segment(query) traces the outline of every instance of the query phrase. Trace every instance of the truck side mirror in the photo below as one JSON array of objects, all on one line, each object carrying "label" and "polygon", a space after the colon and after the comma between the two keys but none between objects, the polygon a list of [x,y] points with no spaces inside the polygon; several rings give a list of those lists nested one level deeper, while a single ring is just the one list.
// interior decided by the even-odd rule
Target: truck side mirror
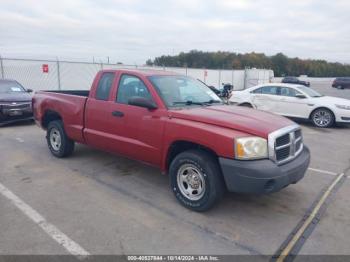
[{"label": "truck side mirror", "polygon": [[149,110],[153,110],[158,108],[156,104],[151,100],[143,97],[135,96],[133,96],[128,99],[128,104],[131,105],[142,107],[149,109]]}]

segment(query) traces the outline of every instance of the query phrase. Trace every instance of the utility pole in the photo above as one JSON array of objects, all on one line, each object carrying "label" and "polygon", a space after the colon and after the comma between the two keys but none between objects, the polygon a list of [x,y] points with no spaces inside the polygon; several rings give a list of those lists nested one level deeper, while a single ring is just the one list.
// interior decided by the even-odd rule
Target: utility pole
[{"label": "utility pole", "polygon": [[107,64],[111,63],[110,62],[109,56],[107,56]]},{"label": "utility pole", "polygon": [[248,69],[249,68],[245,67],[244,72],[244,89],[248,88],[247,87],[247,80],[248,74],[247,76],[248,72]]}]

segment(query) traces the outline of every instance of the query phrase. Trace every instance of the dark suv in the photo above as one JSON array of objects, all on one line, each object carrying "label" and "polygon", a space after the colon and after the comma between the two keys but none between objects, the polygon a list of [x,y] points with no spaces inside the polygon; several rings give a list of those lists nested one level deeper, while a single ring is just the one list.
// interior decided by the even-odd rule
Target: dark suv
[{"label": "dark suv", "polygon": [[0,79],[0,126],[6,124],[13,122],[25,120],[29,120],[33,119],[32,106],[31,100],[32,98],[29,93],[33,91],[30,89],[26,89],[20,84],[14,80],[10,80]]},{"label": "dark suv", "polygon": [[340,89],[349,88],[350,88],[350,77],[338,77],[333,81],[332,86],[332,87]]},{"label": "dark suv", "polygon": [[310,87],[310,82],[306,81],[304,81],[300,80],[296,77],[287,76],[282,79],[282,83],[296,84],[303,85],[309,87]]}]

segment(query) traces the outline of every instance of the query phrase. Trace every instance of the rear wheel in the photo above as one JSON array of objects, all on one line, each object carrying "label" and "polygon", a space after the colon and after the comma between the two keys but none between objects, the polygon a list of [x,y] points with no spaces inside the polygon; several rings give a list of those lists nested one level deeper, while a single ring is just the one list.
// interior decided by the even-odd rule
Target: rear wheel
[{"label": "rear wheel", "polygon": [[71,155],[74,150],[74,141],[69,138],[66,134],[64,130],[63,123],[61,120],[57,120],[50,122],[47,129],[47,143],[50,150],[53,155],[59,158],[61,158]]},{"label": "rear wheel", "polygon": [[312,112],[311,116],[311,120],[315,126],[323,128],[327,128],[333,126],[335,122],[335,118],[333,114],[329,109],[323,108],[319,108]]},{"label": "rear wheel", "polygon": [[336,88],[339,89],[343,89],[345,88],[341,85],[337,85]]},{"label": "rear wheel", "polygon": [[184,206],[195,211],[205,211],[209,209],[217,202],[221,199],[225,191],[225,187],[219,166],[215,158],[208,153],[200,150],[189,150],[177,155],[171,164],[169,170],[171,186],[177,200]]}]

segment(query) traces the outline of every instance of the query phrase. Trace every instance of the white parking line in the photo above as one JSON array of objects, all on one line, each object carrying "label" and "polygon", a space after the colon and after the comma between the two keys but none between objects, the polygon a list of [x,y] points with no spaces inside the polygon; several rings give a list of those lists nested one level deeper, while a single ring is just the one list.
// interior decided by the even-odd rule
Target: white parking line
[{"label": "white parking line", "polygon": [[36,224],[44,230],[48,235],[62,246],[71,254],[78,257],[79,259],[83,259],[90,254],[78,244],[72,240],[66,235],[53,225],[46,221],[46,219],[35,210],[23,201],[17,196],[2,184],[0,182],[0,193],[9,200],[20,210]]},{"label": "white parking line", "polygon": [[309,168],[307,169],[315,172],[317,172],[322,173],[334,176],[338,175],[337,173],[329,171],[319,169],[313,168]]},{"label": "white parking line", "polygon": [[321,208],[331,193],[334,188],[344,176],[346,174],[342,173],[336,177],[332,183],[323,194],[312,211],[307,218],[303,223],[301,227],[297,230],[292,238],[287,245],[281,252],[277,260],[277,262],[281,262],[285,261],[290,254],[295,245],[303,236],[303,235],[308,228],[308,227],[313,221],[319,212]]}]

